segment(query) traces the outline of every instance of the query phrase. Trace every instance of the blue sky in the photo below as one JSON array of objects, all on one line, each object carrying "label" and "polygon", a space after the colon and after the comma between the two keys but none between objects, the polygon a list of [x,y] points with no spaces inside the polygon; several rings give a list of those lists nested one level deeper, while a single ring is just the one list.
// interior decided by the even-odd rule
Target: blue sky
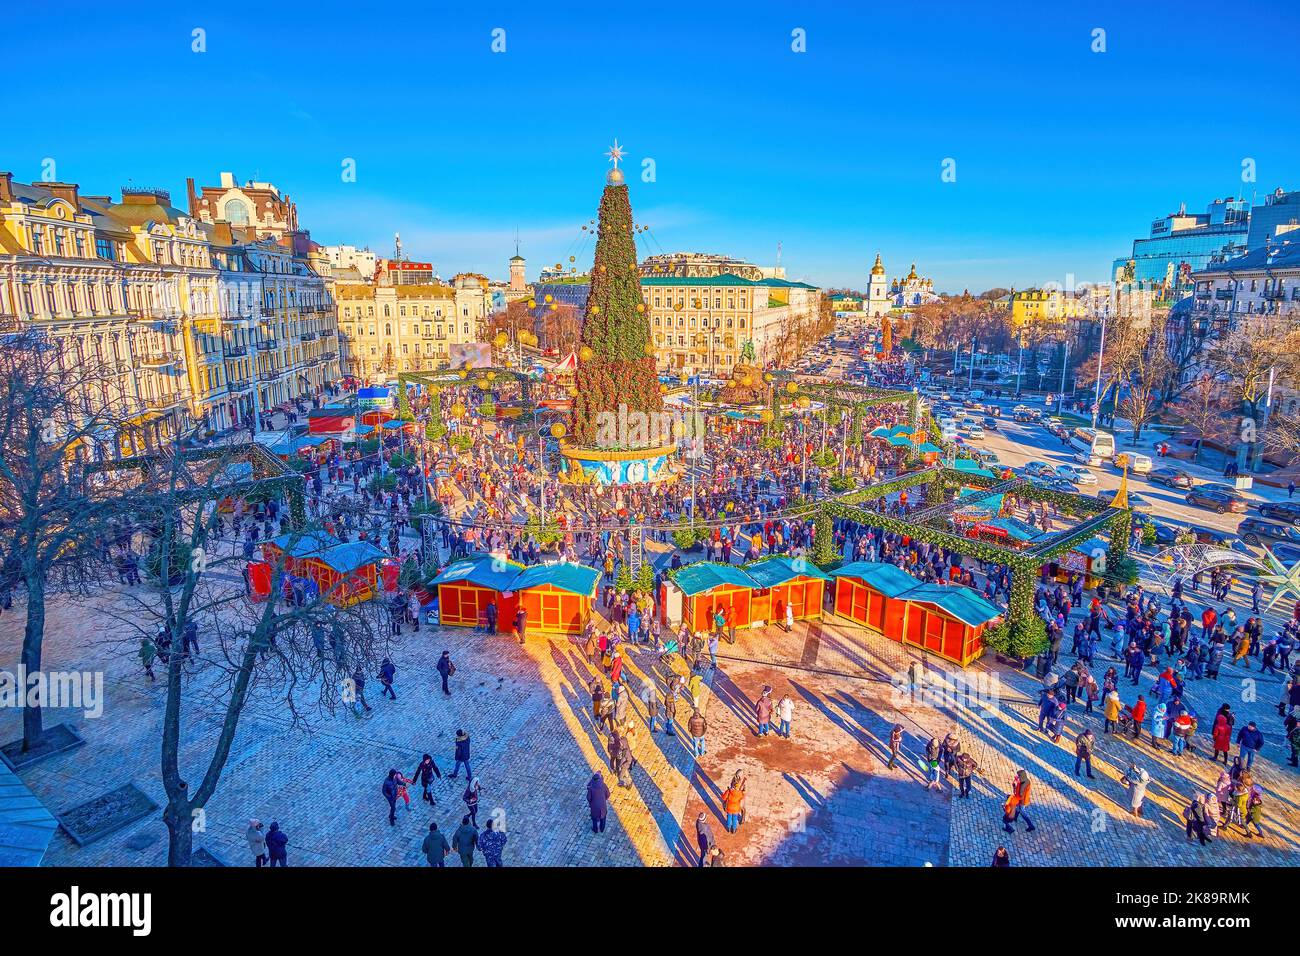
[{"label": "blue sky", "polygon": [[[541,264],[591,256],[579,226],[595,215],[609,145],[616,136],[628,150],[634,214],[651,228],[644,251],[716,251],[770,264],[780,241],[787,274],[823,285],[861,285],[877,249],[894,277],[913,261],[943,290],[1105,279],[1110,261],[1181,201],[1196,210],[1215,197],[1300,187],[1295,113],[1269,81],[1300,37],[1300,6],[1292,3],[1001,3],[852,4],[848,3],[347,3],[161,4],[54,3],[11,8],[0,41],[9,79],[0,93],[4,122],[0,166],[24,181],[40,179],[43,159],[54,158],[58,175],[92,193],[114,192],[126,182],[167,187],[182,206],[185,176],[214,185],[221,170],[274,182],[298,202],[301,222],[320,240],[390,250],[397,231],[411,257],[432,260],[444,275],[468,269],[502,277],[518,231],[531,276]],[[207,53],[191,52],[193,29],[206,30]],[[1255,160],[1257,183],[1241,182],[1244,158]],[[506,53],[491,52],[493,29],[505,29]],[[956,160],[956,182],[941,182],[941,163]],[[343,160],[356,160],[356,182],[342,182]],[[654,159],[656,182],[639,180],[645,158]],[[806,32],[806,53],[791,51],[794,29]],[[1105,53],[1090,51],[1097,28],[1105,30]]]}]

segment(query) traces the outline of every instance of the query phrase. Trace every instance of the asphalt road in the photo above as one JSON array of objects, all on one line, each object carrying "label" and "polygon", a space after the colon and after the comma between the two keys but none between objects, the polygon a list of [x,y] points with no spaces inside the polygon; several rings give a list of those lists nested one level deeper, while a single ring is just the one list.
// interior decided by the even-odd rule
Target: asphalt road
[{"label": "asphalt road", "polygon": [[[973,447],[993,451],[1001,464],[1015,467],[1022,466],[1033,460],[1045,461],[1054,467],[1066,463],[1078,465],[1074,460],[1075,449],[1065,446],[1041,424],[1015,422],[1011,418],[1011,409],[1018,404],[1042,404],[1043,398],[1025,396],[1020,399],[983,400],[1000,406],[1002,411],[997,430],[985,429],[985,439],[966,441]],[[1150,504],[1147,513],[1164,523],[1208,528],[1234,533],[1243,517],[1259,517],[1253,505],[1263,501],[1285,499],[1285,493],[1271,488],[1258,488],[1239,493],[1253,503],[1246,515],[1228,513],[1223,515],[1186,503],[1184,491],[1149,482],[1143,476],[1129,474],[1129,491],[1138,494]],[[1118,490],[1121,471],[1107,462],[1099,466],[1087,468],[1098,479],[1096,484],[1075,486],[1079,492],[1087,494]],[[842,350],[835,353],[829,368],[821,375],[858,380],[850,374],[854,360],[852,353]],[[1126,434],[1122,432],[1115,435],[1119,451],[1133,450],[1150,455],[1156,468],[1163,464],[1145,438],[1137,448],[1131,445]],[[1216,482],[1214,478],[1193,475],[1197,484]],[[1183,468],[1181,461],[1169,460],[1170,467]],[[982,421],[984,415],[972,411],[971,415]]]}]

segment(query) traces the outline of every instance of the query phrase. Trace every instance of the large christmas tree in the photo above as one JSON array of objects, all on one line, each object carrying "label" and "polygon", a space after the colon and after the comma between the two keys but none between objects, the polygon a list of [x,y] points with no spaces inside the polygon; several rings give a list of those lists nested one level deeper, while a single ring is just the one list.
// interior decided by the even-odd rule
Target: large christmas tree
[{"label": "large christmas tree", "polygon": [[574,403],[573,436],[578,446],[595,446],[601,414],[608,413],[618,416],[621,404],[630,412],[660,412],[663,406],[650,339],[649,319],[642,299],[628,187],[617,167],[610,172],[601,200],[595,254],[581,335],[580,363],[576,376],[577,395]]}]

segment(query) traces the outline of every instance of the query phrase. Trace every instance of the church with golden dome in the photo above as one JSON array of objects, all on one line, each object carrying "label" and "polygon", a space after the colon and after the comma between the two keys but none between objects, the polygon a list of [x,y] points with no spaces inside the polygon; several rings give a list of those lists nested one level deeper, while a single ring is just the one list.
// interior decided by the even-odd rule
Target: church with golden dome
[{"label": "church with golden dome", "polygon": [[[902,279],[895,279],[890,286],[889,294],[892,307],[898,309],[906,309],[937,301],[940,297],[933,291],[933,282],[930,278],[918,276],[915,262],[913,262],[909,274]],[[879,256],[876,261],[879,265]]]},{"label": "church with golden dome", "polygon": [[870,271],[866,300],[863,304],[863,310],[868,317],[878,317],[886,315],[892,306],[892,301],[888,292],[887,279],[880,253],[877,252],[875,261]]}]

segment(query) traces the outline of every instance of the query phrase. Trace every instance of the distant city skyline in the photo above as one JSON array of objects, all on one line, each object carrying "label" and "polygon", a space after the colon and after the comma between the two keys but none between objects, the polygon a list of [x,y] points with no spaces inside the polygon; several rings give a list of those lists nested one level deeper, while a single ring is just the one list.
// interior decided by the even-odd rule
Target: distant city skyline
[{"label": "distant city skyline", "polygon": [[[215,184],[221,171],[274,183],[297,202],[303,224],[320,243],[361,245],[388,256],[397,232],[409,257],[433,262],[444,275],[471,270],[504,280],[517,233],[531,280],[543,266],[592,256],[579,226],[594,217],[611,143],[620,140],[636,219],[652,227],[640,253],[707,250],[771,266],[779,241],[788,276],[826,287],[863,287],[875,253],[881,251],[890,279],[906,274],[912,262],[944,292],[1107,280],[1110,266],[1160,216],[1231,195],[1259,202],[1275,188],[1299,188],[1296,130],[1275,120],[1275,99],[1238,60],[1186,54],[1219,34],[1221,9],[1104,3],[1060,17],[1026,4],[1014,17],[941,3],[921,21],[906,9],[799,8],[766,2],[691,11],[690,25],[653,11],[584,3],[560,16],[521,3],[447,14],[392,5],[384,17],[358,17],[355,6],[325,1],[306,14],[287,8],[184,12],[147,0],[123,9],[66,3],[13,11],[0,45],[14,76],[41,75],[41,100],[25,84],[9,83],[2,99],[9,127],[0,163],[21,181],[39,180],[52,159],[54,176],[101,195],[127,184],[165,187],[182,208],[185,178]],[[32,37],[50,29],[52,14],[89,59],[79,67],[55,71]],[[1296,37],[1300,13],[1250,4],[1238,14],[1259,37]],[[1197,117],[1215,116],[1214,137],[1195,135]],[[493,29],[504,29],[505,53],[492,53]],[[792,52],[795,29],[805,31],[807,53]],[[941,181],[944,160],[955,160],[956,182]],[[1096,29],[1105,30],[1106,52],[1092,53]],[[654,161],[655,182],[640,180],[646,158]],[[355,183],[340,175],[347,160],[355,161]],[[1256,181],[1243,183],[1242,163],[1250,160]]]}]

